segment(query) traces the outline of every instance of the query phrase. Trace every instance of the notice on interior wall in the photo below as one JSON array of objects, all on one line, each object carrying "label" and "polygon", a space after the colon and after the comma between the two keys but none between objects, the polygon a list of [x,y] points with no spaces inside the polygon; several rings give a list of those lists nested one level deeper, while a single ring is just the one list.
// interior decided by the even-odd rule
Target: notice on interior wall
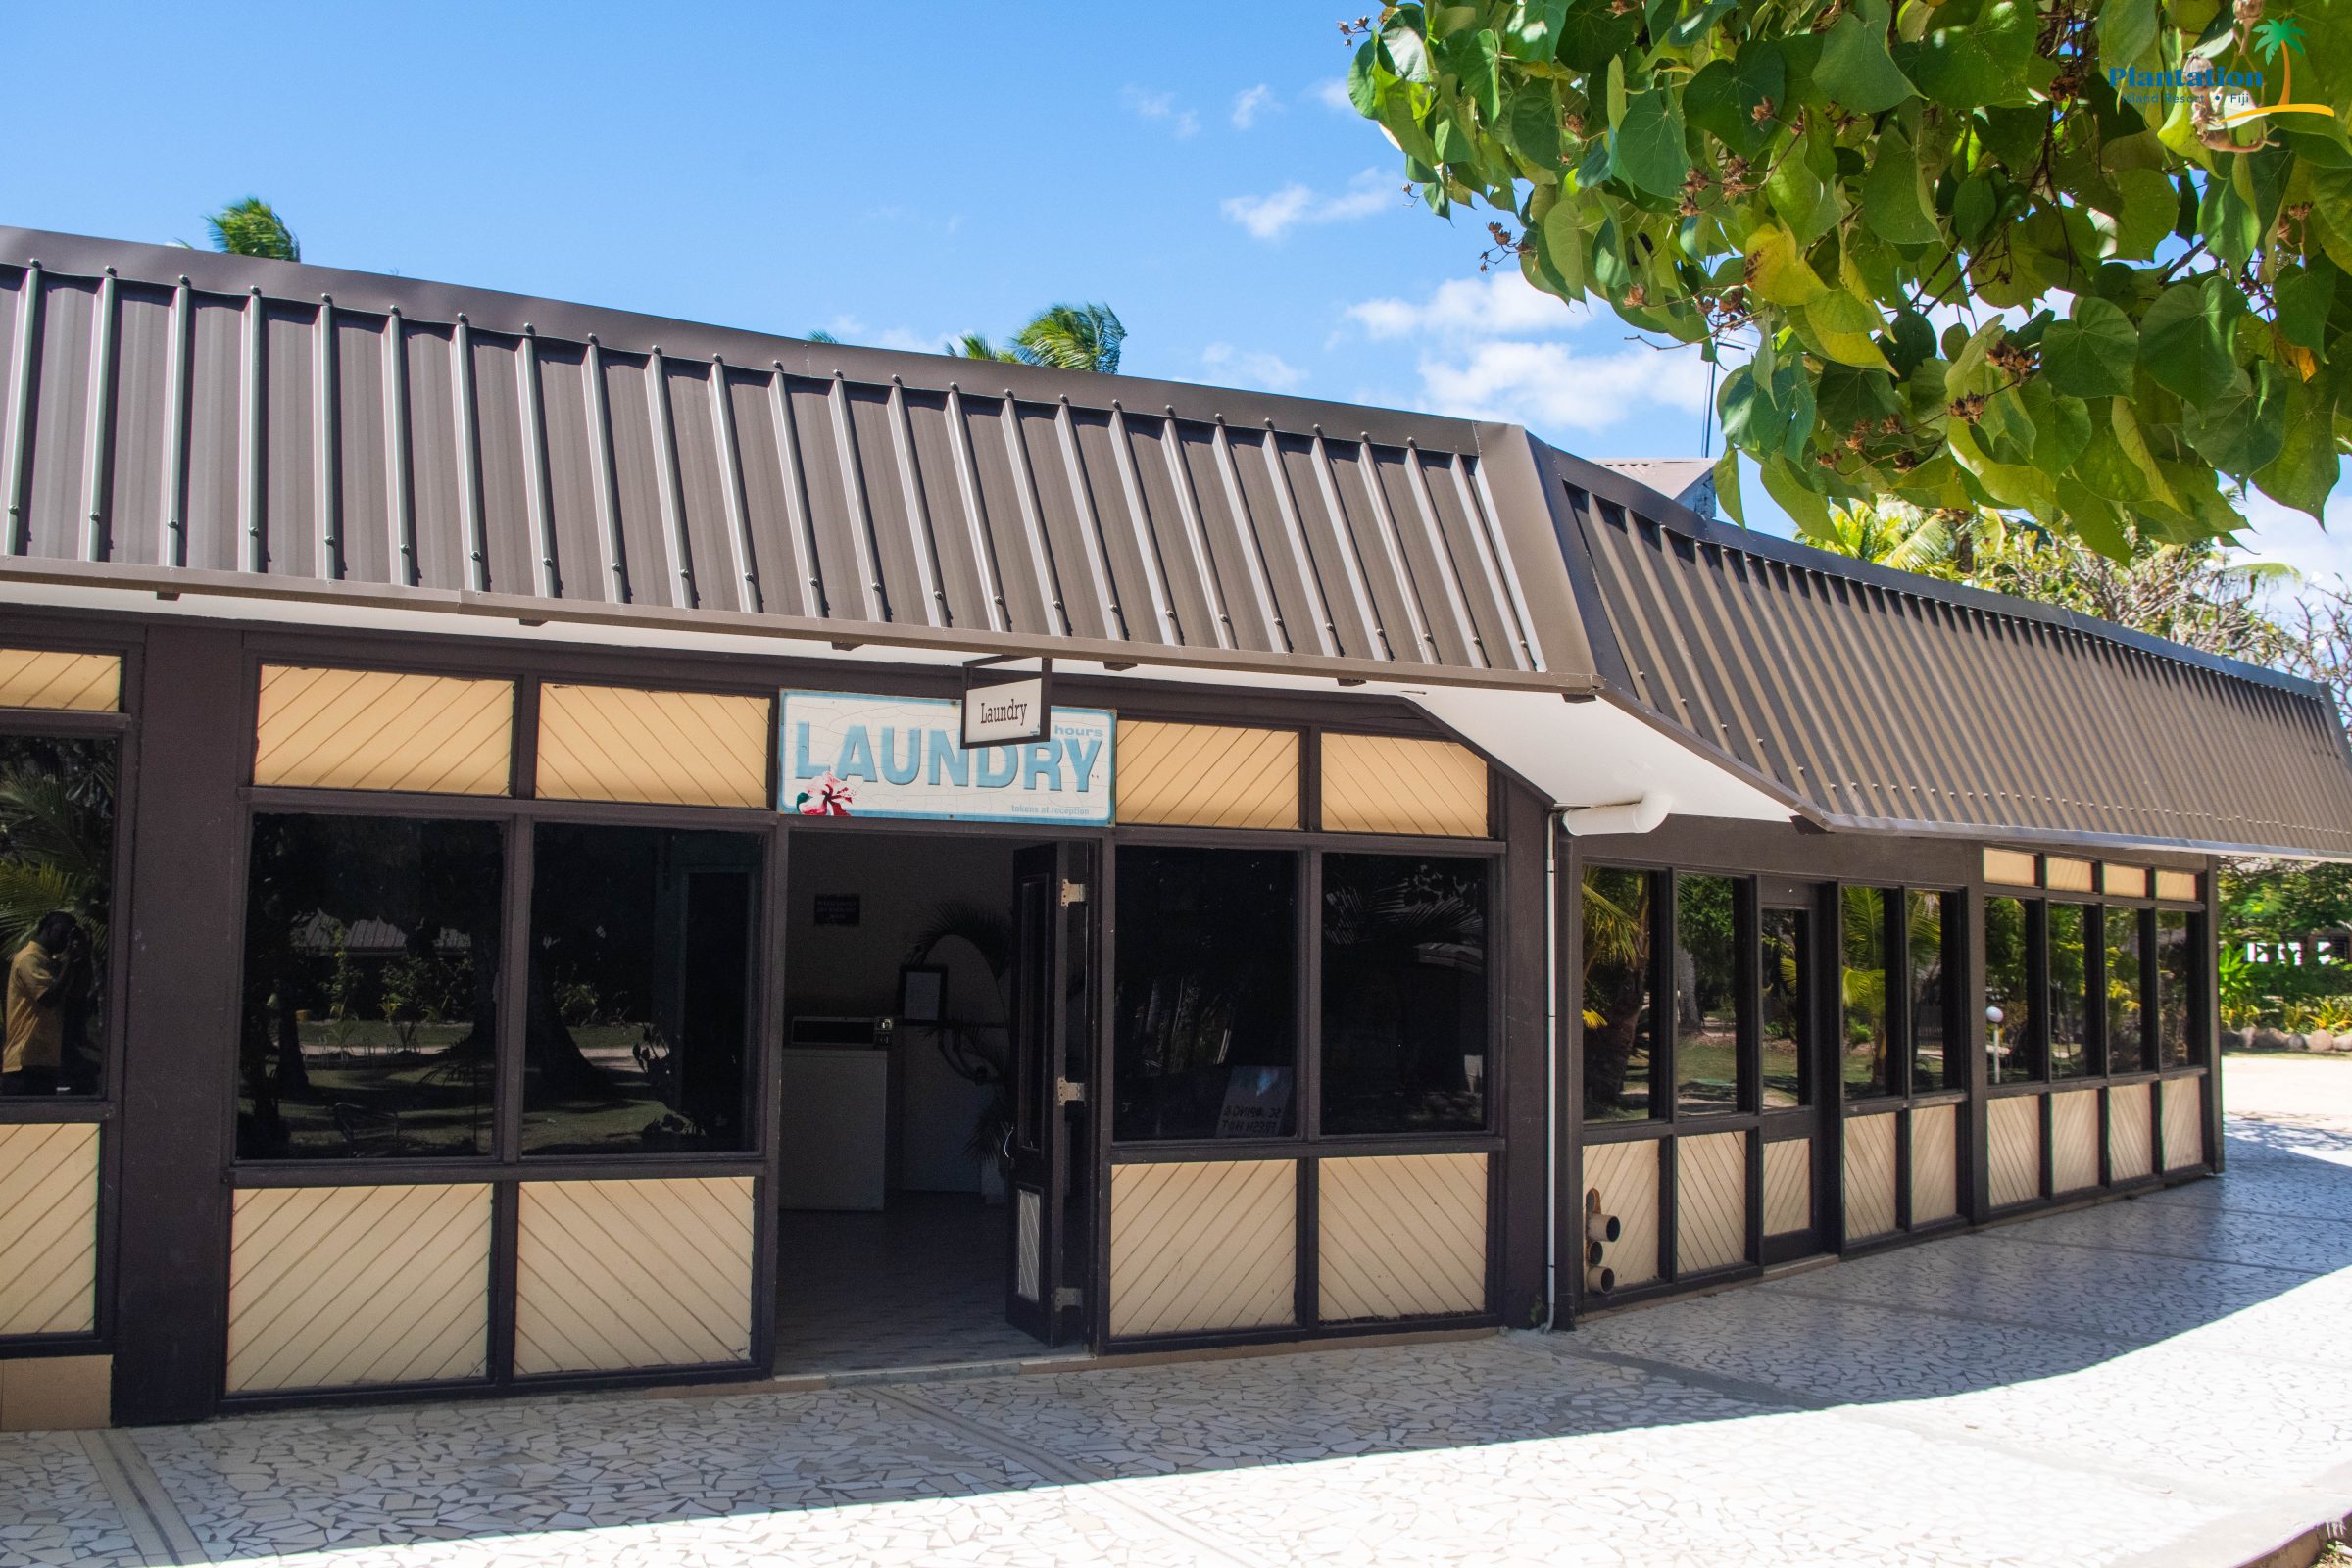
[{"label": "notice on interior wall", "polygon": [[961,743],[962,710],[955,701],[839,693],[783,691],[779,708],[779,809],[807,816],[1009,822],[1076,826],[1107,826],[1112,820],[1116,720],[1111,710],[1055,707],[1045,740],[965,748]]},{"label": "notice on interior wall", "polygon": [[813,923],[818,926],[858,927],[861,923],[861,894],[818,894],[813,896],[812,908]]}]

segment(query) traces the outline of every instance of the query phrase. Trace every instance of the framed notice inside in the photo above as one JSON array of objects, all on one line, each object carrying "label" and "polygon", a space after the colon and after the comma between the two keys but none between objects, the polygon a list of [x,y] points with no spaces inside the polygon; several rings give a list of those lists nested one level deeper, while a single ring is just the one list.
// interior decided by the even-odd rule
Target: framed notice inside
[{"label": "framed notice inside", "polygon": [[807,816],[1009,822],[1079,827],[1108,826],[1113,814],[1116,718],[1108,710],[1054,708],[1043,739],[967,747],[962,744],[962,708],[955,701],[842,693],[784,691],[779,706],[779,809]]}]

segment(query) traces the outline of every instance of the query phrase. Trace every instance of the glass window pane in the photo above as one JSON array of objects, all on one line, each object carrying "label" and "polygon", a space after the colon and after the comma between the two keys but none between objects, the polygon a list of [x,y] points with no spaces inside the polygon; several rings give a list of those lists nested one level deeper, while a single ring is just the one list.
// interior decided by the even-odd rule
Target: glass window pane
[{"label": "glass window pane", "polygon": [[2105,1012],[2109,1073],[2139,1072],[2147,1069],[2143,1025],[2142,910],[2129,908],[2108,908],[2105,912]]},{"label": "glass window pane", "polygon": [[1297,857],[1288,853],[1125,846],[1118,851],[1116,907],[1118,924],[1114,1001],[1113,1132],[1122,1141],[1287,1137],[1296,1130]]},{"label": "glass window pane", "polygon": [[761,840],[751,834],[645,827],[544,824],[536,828],[531,904],[529,998],[525,1025],[522,1146],[525,1153],[608,1156],[639,1152],[740,1151],[751,1147],[750,1092]]},{"label": "glass window pane", "polygon": [[2175,1068],[2192,1065],[2190,1000],[2193,993],[2193,956],[2198,948],[2192,941],[2192,916],[2184,911],[2161,911],[2157,914],[2155,960],[2159,990],[2158,1041],[2161,1068]]},{"label": "glass window pane", "polygon": [[108,739],[0,736],[0,959],[6,960],[5,1034],[0,1036],[0,1099],[98,1094],[104,1054],[116,801],[116,744]]},{"label": "glass window pane", "polygon": [[2053,903],[2048,906],[2046,938],[2048,982],[2046,1016],[2050,1076],[2060,1079],[2083,1077],[2089,1072],[2087,1045],[2087,971],[2085,962],[2086,909],[2084,906]]},{"label": "glass window pane", "polygon": [[1842,1075],[1848,1099],[1884,1096],[1896,1092],[1895,1062],[1888,1008],[1886,916],[1889,890],[1850,887],[1842,889]]},{"label": "glass window pane", "polygon": [[1488,1058],[1487,861],[1467,858],[1334,854],[1323,857],[1321,1130],[1327,1134],[1482,1130],[1485,1124],[1484,1075]]},{"label": "glass window pane", "polygon": [[1606,1121],[1647,1118],[1654,1114],[1651,1005],[1652,872],[1590,867],[1583,874],[1582,900],[1584,1104],[1587,1119]]},{"label": "glass window pane", "polygon": [[1948,896],[1934,892],[1906,892],[1904,901],[1912,1071],[1909,1093],[1916,1094],[1963,1086],[1959,1063],[1946,1047],[1951,1031],[1944,922]]},{"label": "glass window pane", "polygon": [[1996,1084],[2036,1080],[2043,1076],[2039,1048],[2034,1024],[2027,901],[1995,896],[1984,901],[1986,1040],[1990,1081]]},{"label": "glass window pane", "polygon": [[1739,1108],[1739,981],[1734,879],[1719,876],[1680,875],[1676,876],[1675,942],[1673,961],[1675,1052],[1678,1113],[1732,1112]]},{"label": "glass window pane", "polygon": [[1763,1109],[1775,1109],[1811,1103],[1809,984],[1811,915],[1801,908],[1764,908],[1759,914],[1761,1004],[1760,1026],[1762,1061],[1761,1084]]},{"label": "glass window pane", "polygon": [[260,813],[253,819],[246,908],[236,1152],[241,1159],[466,1156],[492,1152],[503,847],[500,828],[487,822]]}]

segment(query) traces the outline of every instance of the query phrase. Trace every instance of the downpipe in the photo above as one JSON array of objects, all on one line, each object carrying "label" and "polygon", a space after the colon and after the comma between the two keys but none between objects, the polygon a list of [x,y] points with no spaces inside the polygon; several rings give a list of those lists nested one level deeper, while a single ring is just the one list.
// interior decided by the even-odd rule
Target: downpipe
[{"label": "downpipe", "polygon": [[1559,1081],[1562,1044],[1559,1025],[1559,977],[1560,956],[1558,857],[1567,811],[1556,808],[1545,815],[1545,924],[1544,928],[1546,1082],[1546,1155],[1544,1333],[1553,1332],[1557,1316],[1558,1208],[1561,1169]]}]

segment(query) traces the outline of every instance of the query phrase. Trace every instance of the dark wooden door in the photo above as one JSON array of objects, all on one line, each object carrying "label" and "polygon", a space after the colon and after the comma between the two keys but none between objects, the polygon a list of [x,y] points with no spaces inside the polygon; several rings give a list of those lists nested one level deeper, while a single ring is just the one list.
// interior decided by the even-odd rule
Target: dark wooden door
[{"label": "dark wooden door", "polygon": [[1080,1174],[1092,1163],[1079,1157],[1090,1050],[1093,939],[1089,879],[1092,845],[1052,844],[1022,849],[1015,857],[1010,1054],[1012,1119],[1008,1134],[1008,1245],[1005,1298],[1007,1320],[1052,1347],[1069,1339],[1082,1321],[1079,1282],[1088,1277],[1084,1253],[1092,1232]]}]

